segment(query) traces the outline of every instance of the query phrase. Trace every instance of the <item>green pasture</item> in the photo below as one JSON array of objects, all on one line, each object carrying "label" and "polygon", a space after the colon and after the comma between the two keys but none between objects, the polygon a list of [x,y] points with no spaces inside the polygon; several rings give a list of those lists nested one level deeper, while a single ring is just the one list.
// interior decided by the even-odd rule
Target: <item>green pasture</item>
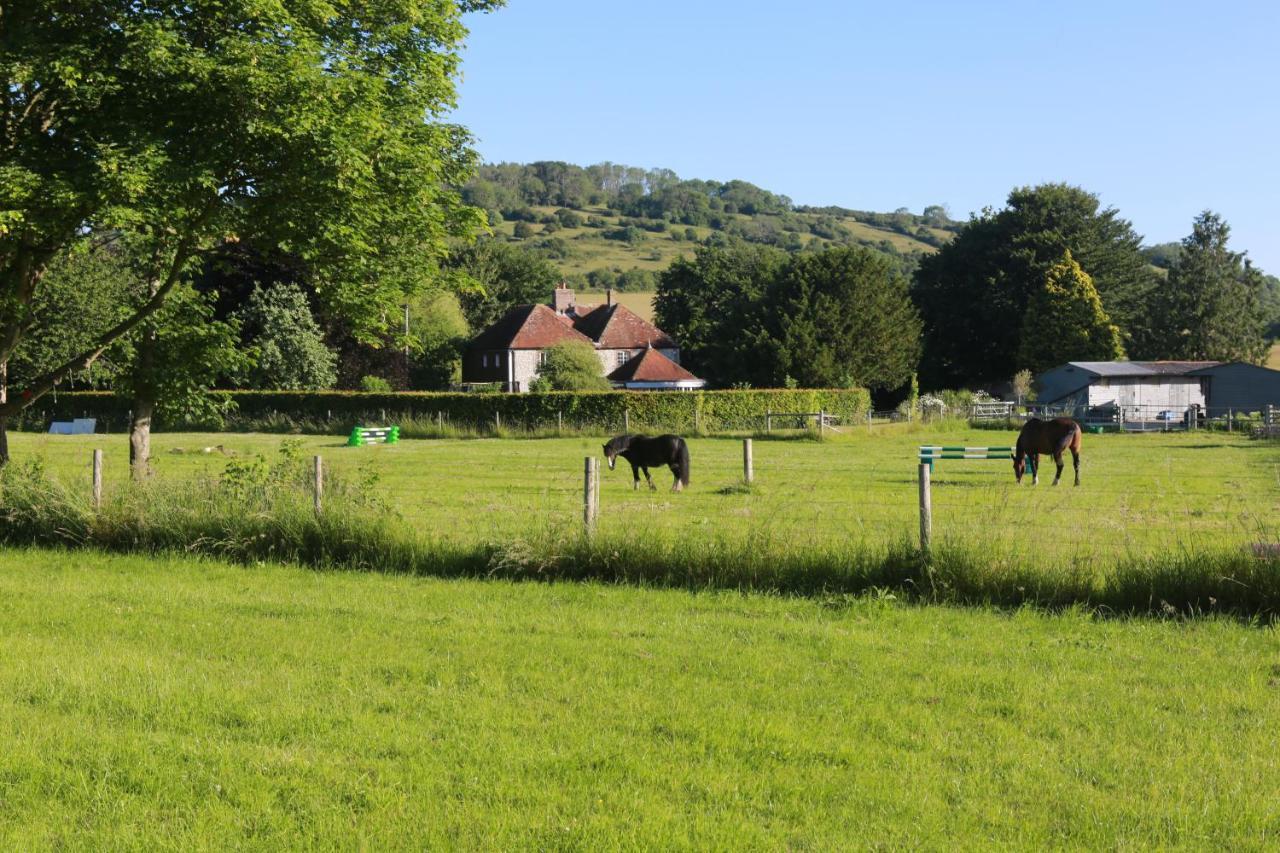
[{"label": "green pasture", "polygon": [[3,849],[564,849],[1135,848],[1268,849],[1280,843],[1276,725],[1280,715],[1280,647],[1275,630],[1227,620],[1100,619],[1083,613],[909,605],[884,597],[795,598],[579,584],[460,581],[228,564],[192,558],[147,558],[18,549],[0,553],[0,842]]},{"label": "green pasture", "polygon": [[[1016,484],[1005,461],[946,460],[937,463],[933,477],[934,542],[979,549],[993,564],[1051,565],[1102,573],[1118,559],[1210,549],[1243,550],[1258,543],[1280,543],[1280,446],[1234,435],[1202,433],[1085,436],[1081,488],[1072,488],[1069,459],[1063,485],[1052,487],[1052,462],[1044,459],[1040,485]],[[916,449],[919,444],[1010,445],[1013,432],[970,429],[960,423],[910,431],[889,427],[857,428],[828,441],[755,438],[755,486],[743,488],[740,438],[691,438],[692,486],[687,492],[672,495],[668,471],[653,471],[658,489],[633,491],[629,467],[602,472],[600,532],[606,536],[684,542],[751,542],[797,549],[812,545],[886,548],[916,541],[918,526]],[[406,440],[392,446],[345,448],[343,437],[299,437],[305,454],[321,454],[332,476],[367,484],[415,529],[458,544],[497,542],[580,530],[584,456],[599,455],[604,436],[549,439]],[[230,460],[275,455],[281,436],[245,434],[159,434],[154,437],[155,468],[160,481],[219,474]],[[127,484],[127,442],[123,435],[78,437],[19,434],[10,437],[15,460],[38,455],[54,478],[88,493],[92,447],[105,450],[107,492]]]}]

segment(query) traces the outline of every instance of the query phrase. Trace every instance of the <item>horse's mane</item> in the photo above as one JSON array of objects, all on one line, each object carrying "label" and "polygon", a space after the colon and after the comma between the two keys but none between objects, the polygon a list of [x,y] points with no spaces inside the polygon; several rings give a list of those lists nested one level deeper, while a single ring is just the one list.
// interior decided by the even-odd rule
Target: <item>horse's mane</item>
[{"label": "horse's mane", "polygon": [[634,434],[625,434],[612,437],[607,444],[606,447],[619,453],[627,450],[635,439],[642,437]]}]

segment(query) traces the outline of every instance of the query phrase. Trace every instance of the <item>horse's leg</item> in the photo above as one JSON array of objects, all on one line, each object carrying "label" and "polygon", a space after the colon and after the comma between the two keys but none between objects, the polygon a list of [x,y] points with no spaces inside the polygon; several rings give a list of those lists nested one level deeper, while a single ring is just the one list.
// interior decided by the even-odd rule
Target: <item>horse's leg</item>
[{"label": "horse's leg", "polygon": [[648,467],[644,467],[643,469],[646,480],[651,491],[656,491],[656,487],[653,481],[649,471]]},{"label": "horse's leg", "polygon": [[1033,485],[1038,485],[1039,460],[1039,453],[1030,453],[1031,464],[1032,462]]},{"label": "horse's leg", "polygon": [[1056,474],[1053,483],[1054,486],[1058,485],[1060,480],[1061,475],[1064,468],[1064,463],[1061,451],[1053,453],[1053,457],[1056,465]]},{"label": "horse's leg", "polygon": [[672,489],[673,492],[677,492],[681,491],[681,478],[679,466],[673,463],[668,465],[673,474],[674,479]]},{"label": "horse's leg", "polygon": [[633,491],[638,490],[640,479],[640,468],[636,463],[632,463],[633,475]]},{"label": "horse's leg", "polygon": [[1074,485],[1079,487],[1080,483],[1080,455],[1078,450],[1072,447],[1071,452],[1072,454],[1075,478]]}]

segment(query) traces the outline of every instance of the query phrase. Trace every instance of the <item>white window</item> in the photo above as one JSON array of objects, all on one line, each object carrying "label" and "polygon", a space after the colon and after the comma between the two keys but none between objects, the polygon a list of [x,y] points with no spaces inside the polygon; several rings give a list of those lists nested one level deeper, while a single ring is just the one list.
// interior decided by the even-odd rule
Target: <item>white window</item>
[{"label": "white window", "polygon": [[615,355],[615,362],[617,367],[623,366],[630,358],[629,352],[625,351],[618,351]]},{"label": "white window", "polygon": [[502,362],[501,353],[495,353],[495,366],[501,367]]},{"label": "white window", "polygon": [[487,353],[482,355],[482,367],[488,367],[489,358]]},{"label": "white window", "polygon": [[538,363],[540,367],[545,365],[547,361],[547,354],[546,350],[540,350],[538,357]]}]

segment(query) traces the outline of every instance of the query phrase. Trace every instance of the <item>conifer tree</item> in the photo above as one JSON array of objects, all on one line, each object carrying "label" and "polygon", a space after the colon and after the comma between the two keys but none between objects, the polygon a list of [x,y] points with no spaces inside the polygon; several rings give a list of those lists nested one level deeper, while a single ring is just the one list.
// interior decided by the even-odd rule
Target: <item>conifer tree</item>
[{"label": "conifer tree", "polygon": [[1032,295],[1023,320],[1018,362],[1020,368],[1038,372],[1068,361],[1079,360],[1107,361],[1125,358],[1120,331],[1107,314],[1091,278],[1072,257],[1070,251],[1066,251],[1058,262],[1049,268],[1043,287]]}]

